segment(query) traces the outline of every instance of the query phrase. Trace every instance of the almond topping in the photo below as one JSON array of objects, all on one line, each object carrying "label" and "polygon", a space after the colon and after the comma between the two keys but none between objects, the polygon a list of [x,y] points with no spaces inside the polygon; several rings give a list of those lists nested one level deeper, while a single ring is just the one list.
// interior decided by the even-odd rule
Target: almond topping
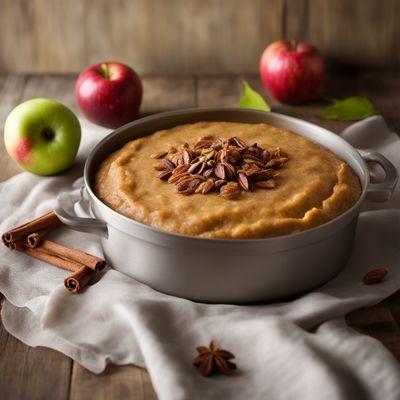
[{"label": "almond topping", "polygon": [[240,194],[240,190],[239,185],[235,182],[228,182],[226,185],[222,186],[220,190],[220,194],[221,196],[229,199],[233,199],[237,198]]},{"label": "almond topping", "polygon": [[199,139],[196,144],[192,147],[187,143],[182,144],[179,149],[172,147],[167,151],[161,152],[151,155],[151,158],[158,159],[163,158],[162,163],[154,167],[159,173],[158,178],[176,186],[177,193],[188,195],[194,193],[205,194],[215,191],[219,192],[221,196],[231,200],[238,197],[242,191],[252,191],[256,188],[265,189],[273,189],[278,185],[274,179],[279,175],[278,169],[282,168],[288,161],[288,155],[279,147],[272,149],[263,149],[255,143],[249,147],[240,137],[220,138],[215,139],[210,136],[204,136]]},{"label": "almond topping", "polygon": [[161,151],[163,152],[156,153],[151,155],[150,157],[154,159],[159,159],[164,157],[169,153],[165,151]]}]

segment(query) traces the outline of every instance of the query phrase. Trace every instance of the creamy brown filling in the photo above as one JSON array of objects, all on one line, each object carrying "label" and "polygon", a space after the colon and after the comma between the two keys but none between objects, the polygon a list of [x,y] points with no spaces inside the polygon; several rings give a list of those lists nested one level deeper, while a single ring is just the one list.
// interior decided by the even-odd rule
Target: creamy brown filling
[{"label": "creamy brown filling", "polygon": [[[253,238],[272,237],[302,231],[317,226],[338,216],[355,204],[362,192],[359,180],[346,163],[323,147],[289,131],[265,124],[248,124],[224,122],[199,122],[194,124],[181,125],[171,129],[159,131],[151,135],[127,143],[124,147],[112,154],[102,163],[96,176],[95,190],[98,197],[106,204],[122,214],[144,223],[167,231],[210,238]],[[159,161],[150,157],[155,154],[164,152],[171,147],[180,148],[186,143],[196,143],[202,136],[208,136],[214,139],[235,136],[248,143],[257,143],[261,148],[270,149],[281,147],[289,155],[290,160],[275,178],[276,186],[273,190],[244,191],[233,201],[222,197],[216,191],[205,196],[195,193],[189,196],[177,194],[176,187],[156,178],[158,172],[153,169]]]}]

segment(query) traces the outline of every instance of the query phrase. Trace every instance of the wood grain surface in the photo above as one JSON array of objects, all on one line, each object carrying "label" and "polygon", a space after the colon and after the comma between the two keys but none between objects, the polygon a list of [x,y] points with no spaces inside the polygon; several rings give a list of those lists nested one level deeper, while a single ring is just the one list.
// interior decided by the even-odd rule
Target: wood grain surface
[{"label": "wood grain surface", "polygon": [[89,64],[112,59],[127,63],[142,74],[216,74],[257,73],[259,57],[267,44],[279,38],[306,40],[318,46],[331,65],[338,67],[350,66],[365,70],[372,68],[388,69],[400,67],[400,1],[393,0],[194,0],[0,0],[0,72],[28,72],[65,73],[78,72]]},{"label": "wood grain surface", "polygon": [[[0,400],[36,399],[45,400],[63,399],[82,400],[90,398],[105,400],[112,399],[140,399],[151,400],[156,398],[147,372],[134,366],[109,366],[104,373],[97,375],[91,373],[65,356],[52,350],[44,348],[30,348],[8,334],[0,324]],[[171,78],[160,76],[148,76],[143,79],[145,95],[141,112],[143,115],[164,110],[198,106],[229,106],[237,104],[242,90],[242,76],[220,76]],[[396,74],[384,74],[368,72],[361,74],[344,74],[331,76],[324,91],[327,96],[339,98],[350,95],[364,95],[370,97],[394,130],[400,133],[400,116],[398,112],[400,108],[400,76]],[[40,96],[52,97],[64,103],[77,112],[73,95],[75,76],[55,76],[7,75],[0,78],[0,129],[2,134],[4,120],[9,111],[22,100]],[[400,360],[400,292],[375,306],[361,309],[346,316],[350,326],[379,340]],[[349,123],[323,120],[316,115],[327,105],[323,100],[296,107],[281,105],[268,97],[258,79],[253,76],[245,76],[251,85],[262,92],[269,101],[274,110],[309,120],[339,133]],[[0,147],[0,180],[4,180],[21,171],[6,154],[4,147]]]}]

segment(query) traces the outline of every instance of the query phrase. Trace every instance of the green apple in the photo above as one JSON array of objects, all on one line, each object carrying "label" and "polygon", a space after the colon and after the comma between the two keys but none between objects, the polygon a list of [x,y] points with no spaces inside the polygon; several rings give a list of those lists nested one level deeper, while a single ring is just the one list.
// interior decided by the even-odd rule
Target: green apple
[{"label": "green apple", "polygon": [[23,102],[12,110],[5,121],[4,134],[5,146],[8,153],[24,170],[40,175],[49,175],[56,174],[68,168],[75,159],[80,144],[81,132],[80,124],[74,113],[68,108],[55,100],[43,98],[37,98]]}]

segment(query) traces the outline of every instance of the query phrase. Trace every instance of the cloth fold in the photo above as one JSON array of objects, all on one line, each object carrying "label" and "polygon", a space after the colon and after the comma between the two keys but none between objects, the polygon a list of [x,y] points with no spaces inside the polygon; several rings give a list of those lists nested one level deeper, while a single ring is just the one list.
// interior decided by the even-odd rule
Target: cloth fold
[{"label": "cloth fold", "polygon": [[[64,353],[95,373],[101,373],[109,361],[119,365],[132,364],[147,368],[153,384],[160,399],[345,399],[400,399],[400,367],[392,354],[377,340],[354,331],[345,324],[343,316],[361,307],[373,305],[400,289],[400,251],[394,238],[400,237],[400,192],[398,188],[387,209],[365,211],[360,216],[353,255],[345,269],[335,278],[322,287],[289,302],[247,306],[201,304],[162,294],[112,269],[106,270],[102,278],[78,295],[69,294],[62,285],[65,272],[1,247],[0,252],[0,291],[6,297],[1,313],[4,326],[10,333],[29,345],[50,347]],[[73,187],[73,182],[80,176],[82,165],[78,162],[72,170],[58,177],[42,178],[23,173],[1,184],[1,231],[55,207],[57,194],[65,190],[79,197],[79,181]],[[344,131],[343,136],[355,146],[364,149],[371,147],[387,156],[400,171],[400,139],[386,127],[383,117],[375,116],[354,125]],[[202,377],[191,364],[196,346],[205,345],[212,339],[234,354],[238,368],[232,376]],[[62,229],[49,236],[53,240],[102,256],[98,236]],[[83,138],[79,159],[83,159],[91,147],[107,133],[82,120]],[[385,266],[389,271],[388,279],[377,285],[365,286],[361,281],[364,273],[378,266]],[[75,212],[82,216],[89,211],[81,204],[75,204]]]}]

